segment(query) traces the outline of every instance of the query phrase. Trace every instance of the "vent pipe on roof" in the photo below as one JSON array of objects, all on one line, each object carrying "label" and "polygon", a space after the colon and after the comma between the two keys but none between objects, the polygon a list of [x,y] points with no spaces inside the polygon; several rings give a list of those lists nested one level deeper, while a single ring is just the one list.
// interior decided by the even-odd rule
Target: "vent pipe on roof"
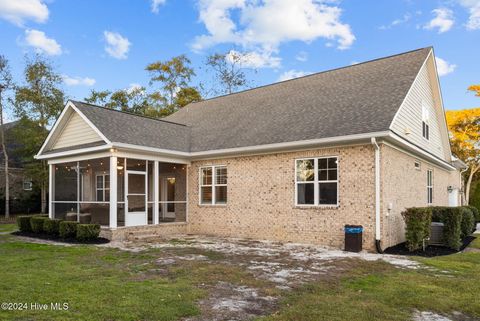
[{"label": "vent pipe on roof", "polygon": [[371,142],[374,147],[375,151],[375,244],[377,252],[383,253],[381,245],[381,228],[380,223],[381,225],[380,214],[380,149],[375,137],[371,137]]}]

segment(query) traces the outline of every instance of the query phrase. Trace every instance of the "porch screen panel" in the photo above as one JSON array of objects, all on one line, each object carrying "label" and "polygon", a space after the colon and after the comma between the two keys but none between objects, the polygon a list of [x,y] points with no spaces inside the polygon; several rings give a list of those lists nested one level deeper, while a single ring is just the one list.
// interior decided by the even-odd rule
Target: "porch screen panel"
[{"label": "porch screen panel", "polygon": [[159,201],[159,222],[186,222],[186,166],[181,164],[167,163],[159,163],[159,175],[158,179],[159,191],[158,197]]}]

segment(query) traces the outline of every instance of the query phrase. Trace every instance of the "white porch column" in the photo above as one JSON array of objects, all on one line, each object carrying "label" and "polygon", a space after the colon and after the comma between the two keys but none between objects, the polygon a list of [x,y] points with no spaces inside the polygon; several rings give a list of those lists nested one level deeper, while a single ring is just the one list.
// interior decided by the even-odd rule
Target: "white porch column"
[{"label": "white porch column", "polygon": [[109,224],[110,228],[117,228],[117,156],[112,155],[110,158],[110,190],[109,213]]},{"label": "white porch column", "polygon": [[49,190],[49,201],[48,205],[49,211],[49,218],[52,219],[54,218],[54,202],[53,204],[54,196],[54,181],[55,169],[53,164],[49,164]]},{"label": "white porch column", "polygon": [[153,180],[154,181],[153,188],[153,199],[154,203],[153,208],[153,216],[154,224],[159,224],[159,163],[158,161],[154,161]]}]

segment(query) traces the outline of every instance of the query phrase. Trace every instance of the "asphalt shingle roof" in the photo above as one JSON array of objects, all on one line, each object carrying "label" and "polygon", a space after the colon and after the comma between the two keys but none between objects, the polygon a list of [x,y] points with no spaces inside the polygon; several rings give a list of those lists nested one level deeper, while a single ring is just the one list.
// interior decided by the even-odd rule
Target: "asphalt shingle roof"
[{"label": "asphalt shingle roof", "polygon": [[423,48],[414,51],[328,71],[214,98],[190,104],[162,121],[107,109],[80,102],[73,102],[110,141],[173,150],[194,152],[316,139],[365,133],[387,131],[394,117],[431,49]]}]

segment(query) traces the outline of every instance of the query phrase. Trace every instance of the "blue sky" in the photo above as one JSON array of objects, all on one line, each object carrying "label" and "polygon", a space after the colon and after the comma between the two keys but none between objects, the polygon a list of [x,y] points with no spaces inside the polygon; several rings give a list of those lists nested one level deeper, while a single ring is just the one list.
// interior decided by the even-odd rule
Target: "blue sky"
[{"label": "blue sky", "polygon": [[313,72],[317,72],[432,45],[437,55],[445,109],[473,108],[480,105],[480,99],[465,90],[469,85],[480,82],[480,0],[446,0],[442,1],[418,0],[391,0],[387,1],[359,0],[156,0],[81,0],[0,0],[0,52],[10,60],[14,75],[20,79],[24,64],[25,53],[42,52],[50,58],[64,78],[64,88],[69,98],[82,99],[93,89],[124,89],[136,84],[148,85],[148,74],[143,70],[148,63],[158,60],[165,60],[180,54],[186,54],[192,61],[198,75],[194,82],[206,81],[202,70],[206,56],[213,52],[228,52],[232,50],[245,53],[243,65],[258,70],[248,74],[254,85],[261,85]]}]

